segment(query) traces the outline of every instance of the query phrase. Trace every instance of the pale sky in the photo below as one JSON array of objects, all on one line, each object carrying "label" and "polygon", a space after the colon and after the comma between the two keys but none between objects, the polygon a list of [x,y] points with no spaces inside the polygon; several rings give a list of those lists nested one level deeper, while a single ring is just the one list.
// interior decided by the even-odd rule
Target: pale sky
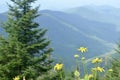
[{"label": "pale sky", "polygon": [[[37,0],[35,4],[33,6],[41,5],[40,10],[46,9],[53,10],[61,10],[70,8],[82,6],[89,5],[107,5],[116,7],[120,7],[120,0]],[[2,0],[0,3],[0,13],[3,12],[7,11],[8,8],[6,4],[7,2],[10,3],[11,3],[10,0]]]}]

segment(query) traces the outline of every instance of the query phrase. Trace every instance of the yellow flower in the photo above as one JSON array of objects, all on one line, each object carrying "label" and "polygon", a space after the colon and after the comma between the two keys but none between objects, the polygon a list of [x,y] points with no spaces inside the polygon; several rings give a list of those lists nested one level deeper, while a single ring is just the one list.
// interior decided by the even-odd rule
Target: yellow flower
[{"label": "yellow flower", "polygon": [[99,67],[95,68],[97,69],[97,71],[101,72],[105,71],[103,68]]},{"label": "yellow flower", "polygon": [[20,80],[20,77],[19,76],[15,76],[17,77],[13,78],[13,80]]},{"label": "yellow flower", "polygon": [[88,51],[86,47],[82,47],[78,48],[78,52],[79,51],[83,53],[87,52]]},{"label": "yellow flower", "polygon": [[102,62],[102,58],[96,58],[92,60],[92,63],[98,63]]},{"label": "yellow flower", "polygon": [[94,77],[92,76],[94,75],[90,74],[88,75],[87,73],[84,78],[84,80],[89,80]]},{"label": "yellow flower", "polygon": [[94,75],[90,74],[88,76],[89,79],[93,78],[93,76]]},{"label": "yellow flower", "polygon": [[79,77],[80,75],[80,73],[77,69],[74,73],[75,77]]},{"label": "yellow flower", "polygon": [[74,58],[79,58],[79,56],[80,55],[76,54],[75,53]]},{"label": "yellow flower", "polygon": [[107,71],[112,72],[113,72],[113,69],[110,69]]},{"label": "yellow flower", "polygon": [[92,68],[93,72],[94,71],[104,72],[105,70],[103,68],[99,67],[95,68]]},{"label": "yellow flower", "polygon": [[55,72],[56,71],[58,71],[62,70],[63,66],[63,64],[56,64],[54,67]]},{"label": "yellow flower", "polygon": [[82,57],[81,60],[85,60],[85,57]]}]

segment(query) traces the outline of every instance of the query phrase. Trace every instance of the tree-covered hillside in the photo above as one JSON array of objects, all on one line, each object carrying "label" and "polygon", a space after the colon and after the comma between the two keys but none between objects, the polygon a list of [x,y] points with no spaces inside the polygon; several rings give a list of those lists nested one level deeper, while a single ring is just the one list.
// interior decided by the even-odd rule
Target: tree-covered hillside
[{"label": "tree-covered hillside", "polygon": [[[118,38],[118,33],[116,29],[116,25],[109,23],[102,22],[91,20],[89,20],[80,16],[75,14],[71,14],[58,11],[57,11],[44,10],[40,11],[41,16],[36,19],[36,20],[39,24],[40,21],[40,27],[41,27],[45,28],[49,30],[46,36],[47,37],[52,41],[51,45],[54,49],[53,55],[64,62],[68,64],[66,65],[72,65],[73,63],[72,55],[73,57],[74,53],[77,53],[75,49],[76,49],[80,46],[88,46],[89,50],[90,48],[91,50],[87,56],[89,58],[104,54],[104,53],[108,52],[115,47],[115,42],[117,42]],[[69,53],[69,57],[67,56]],[[70,60],[71,62],[71,63],[69,62]],[[1,16],[4,17],[6,16]],[[66,59],[65,61],[63,60]]]}]

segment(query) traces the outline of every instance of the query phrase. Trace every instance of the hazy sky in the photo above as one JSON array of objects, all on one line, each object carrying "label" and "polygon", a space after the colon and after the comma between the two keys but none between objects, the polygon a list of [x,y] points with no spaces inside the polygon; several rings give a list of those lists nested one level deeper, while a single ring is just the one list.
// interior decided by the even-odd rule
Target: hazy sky
[{"label": "hazy sky", "polygon": [[[41,5],[40,9],[43,10],[44,9],[57,10],[61,10],[69,8],[81,6],[88,5],[108,5],[116,7],[120,7],[120,0],[37,0],[35,4],[34,3],[34,7],[35,5],[39,5],[40,4]],[[10,0],[2,0],[0,3],[0,12],[4,12],[7,11],[8,8],[6,4],[7,2],[10,3]]]}]

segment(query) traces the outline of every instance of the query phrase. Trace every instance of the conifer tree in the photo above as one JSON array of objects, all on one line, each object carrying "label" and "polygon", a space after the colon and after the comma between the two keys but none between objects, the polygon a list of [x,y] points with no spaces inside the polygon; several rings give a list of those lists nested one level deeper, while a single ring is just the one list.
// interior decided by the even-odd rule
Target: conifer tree
[{"label": "conifer tree", "polygon": [[30,80],[31,79],[36,80],[37,77],[40,76],[51,69],[51,65],[52,61],[50,57],[51,56],[52,48],[49,47],[50,42],[46,37],[45,39],[45,34],[47,30],[42,28],[39,28],[39,25],[36,21],[35,23],[35,18],[39,16],[38,12],[38,8],[40,7],[32,8],[31,4],[35,2],[37,0],[11,0],[13,3],[13,5],[8,5],[9,7],[8,17],[8,21],[2,26],[5,30],[8,35],[6,39],[4,36],[0,36],[0,80],[11,80],[14,78],[12,77],[19,76],[22,80],[22,77],[26,76],[26,80]]}]

